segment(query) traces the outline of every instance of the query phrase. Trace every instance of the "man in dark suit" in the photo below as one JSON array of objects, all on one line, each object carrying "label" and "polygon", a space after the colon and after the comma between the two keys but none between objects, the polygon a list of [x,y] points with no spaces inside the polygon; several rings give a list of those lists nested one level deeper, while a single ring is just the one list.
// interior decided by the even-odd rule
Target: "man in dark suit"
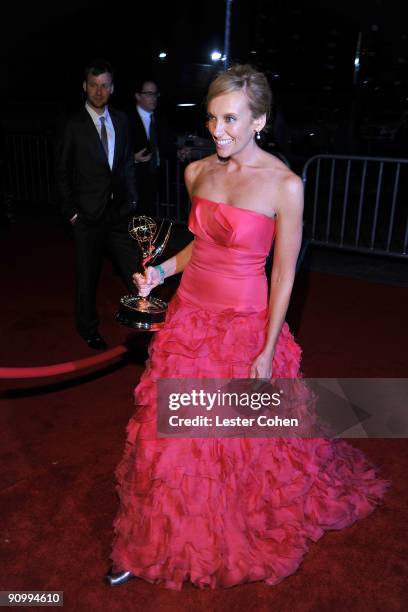
[{"label": "man in dark suit", "polygon": [[153,217],[158,215],[158,200],[160,185],[160,181],[164,180],[165,162],[175,153],[174,137],[164,116],[156,111],[159,95],[158,85],[152,80],[141,80],[136,86],[135,98],[137,107],[129,115],[129,123],[134,156],[140,211]]},{"label": "man in dark suit", "polygon": [[104,349],[106,345],[98,330],[98,320],[96,306],[96,292],[105,247],[109,248],[130,291],[134,290],[132,275],[137,270],[138,255],[136,247],[127,230],[129,215],[136,210],[136,197],[133,152],[130,145],[128,123],[126,114],[108,107],[108,102],[113,90],[113,72],[109,63],[104,60],[95,60],[86,65],[83,86],[86,96],[86,104],[68,120],[57,143],[56,152],[56,177],[62,212],[72,225],[76,250],[76,320],[77,330],[91,348]]}]

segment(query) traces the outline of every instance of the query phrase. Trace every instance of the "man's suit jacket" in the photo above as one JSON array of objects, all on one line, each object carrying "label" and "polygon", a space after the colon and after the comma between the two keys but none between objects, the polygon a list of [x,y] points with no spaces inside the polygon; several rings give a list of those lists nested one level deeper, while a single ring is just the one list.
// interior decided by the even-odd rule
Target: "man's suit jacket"
[{"label": "man's suit jacket", "polygon": [[[161,164],[175,153],[174,136],[164,116],[154,111],[154,118],[159,152],[160,164]],[[148,146],[149,142],[143,122],[136,109],[128,114],[130,132],[133,150],[134,154]],[[137,164],[141,165],[145,164]]]},{"label": "man's suit jacket", "polygon": [[112,171],[109,165],[99,134],[88,111],[83,107],[71,117],[57,140],[56,153],[56,181],[63,215],[69,220],[77,213],[82,220],[90,223],[97,222],[102,216],[108,205],[114,208],[120,217],[125,217],[135,210],[136,194],[133,153],[130,143],[128,121],[125,113],[109,108],[109,112],[115,131],[115,147]]}]

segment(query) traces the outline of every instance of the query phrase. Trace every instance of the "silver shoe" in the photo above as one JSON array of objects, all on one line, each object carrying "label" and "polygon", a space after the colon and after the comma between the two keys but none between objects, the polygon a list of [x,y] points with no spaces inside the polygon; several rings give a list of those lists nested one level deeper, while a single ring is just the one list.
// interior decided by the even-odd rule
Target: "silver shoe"
[{"label": "silver shoe", "polygon": [[124,571],[115,573],[111,571],[106,575],[106,580],[109,585],[112,586],[118,586],[127,582],[133,578],[135,578],[135,576],[129,571]]}]

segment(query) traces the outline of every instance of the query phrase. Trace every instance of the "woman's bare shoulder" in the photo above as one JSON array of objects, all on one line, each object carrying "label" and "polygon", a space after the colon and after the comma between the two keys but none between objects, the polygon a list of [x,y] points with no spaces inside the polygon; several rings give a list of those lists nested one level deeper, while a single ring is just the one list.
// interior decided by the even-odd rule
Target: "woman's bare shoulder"
[{"label": "woman's bare shoulder", "polygon": [[283,173],[278,185],[279,195],[277,207],[277,213],[285,211],[285,213],[297,215],[302,214],[303,210],[304,191],[303,182],[301,178],[289,169],[284,173]]},{"label": "woman's bare shoulder", "polygon": [[268,181],[270,181],[276,185],[285,189],[294,190],[298,189],[303,186],[302,179],[289,168],[282,160],[275,156],[264,151],[263,162],[263,167]]},{"label": "woman's bare shoulder", "polygon": [[213,165],[215,161],[216,155],[212,155],[192,162],[187,165],[184,172],[186,178],[187,177],[193,179],[198,176],[202,172],[207,170]]},{"label": "woman's bare shoulder", "polygon": [[188,189],[191,190],[194,184],[198,179],[202,175],[210,170],[214,163],[216,159],[216,155],[212,155],[202,159],[194,161],[187,165],[184,172],[184,176],[186,184]]},{"label": "woman's bare shoulder", "polygon": [[265,152],[264,163],[264,183],[268,188],[276,213],[285,209],[293,207],[303,209],[303,183],[301,178],[296,174],[281,160],[275,156]]}]

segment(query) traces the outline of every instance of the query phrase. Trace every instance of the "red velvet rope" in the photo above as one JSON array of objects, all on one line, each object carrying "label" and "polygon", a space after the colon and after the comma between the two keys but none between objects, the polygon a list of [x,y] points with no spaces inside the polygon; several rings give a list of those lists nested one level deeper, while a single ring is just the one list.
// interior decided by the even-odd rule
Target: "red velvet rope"
[{"label": "red velvet rope", "polygon": [[129,351],[125,346],[119,345],[117,347],[96,355],[75,361],[67,362],[53,365],[36,367],[0,367],[0,379],[22,379],[46,377],[75,372],[100,364],[107,362]]}]

